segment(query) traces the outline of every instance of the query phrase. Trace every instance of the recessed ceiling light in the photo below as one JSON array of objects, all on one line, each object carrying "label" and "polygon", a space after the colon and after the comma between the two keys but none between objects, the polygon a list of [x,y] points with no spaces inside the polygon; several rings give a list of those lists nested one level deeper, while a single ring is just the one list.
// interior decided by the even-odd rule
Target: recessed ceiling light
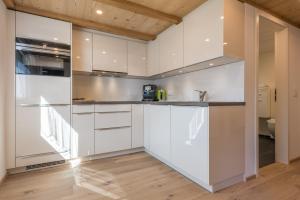
[{"label": "recessed ceiling light", "polygon": [[55,37],[54,36],[53,40],[56,41],[59,39]]},{"label": "recessed ceiling light", "polygon": [[229,44],[226,42],[223,43],[225,47],[227,45]]},{"label": "recessed ceiling light", "polygon": [[89,38],[85,38],[86,42],[87,41],[91,40]]},{"label": "recessed ceiling light", "polygon": [[206,42],[210,42],[210,38],[206,38],[205,41]]},{"label": "recessed ceiling light", "polygon": [[224,20],[224,16],[221,16],[220,19],[223,20]]},{"label": "recessed ceiling light", "polygon": [[99,15],[102,15],[103,13],[103,11],[102,10],[98,10],[95,12]]},{"label": "recessed ceiling light", "polygon": [[209,66],[214,66],[214,63],[210,63]]},{"label": "recessed ceiling light", "polygon": [[105,51],[100,52],[104,55],[108,53]]}]

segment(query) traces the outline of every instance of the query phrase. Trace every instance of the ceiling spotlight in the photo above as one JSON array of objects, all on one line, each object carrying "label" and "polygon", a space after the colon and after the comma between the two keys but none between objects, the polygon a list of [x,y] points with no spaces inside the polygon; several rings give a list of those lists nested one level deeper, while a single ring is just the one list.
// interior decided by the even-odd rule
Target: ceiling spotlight
[{"label": "ceiling spotlight", "polygon": [[214,63],[210,63],[209,66],[214,66]]},{"label": "ceiling spotlight", "polygon": [[87,41],[91,40],[89,38],[85,38],[86,42]]},{"label": "ceiling spotlight", "polygon": [[54,36],[53,40],[56,41],[59,39],[55,37]]},{"label": "ceiling spotlight", "polygon": [[95,12],[99,15],[102,15],[103,13],[103,11],[102,10],[98,10]]},{"label": "ceiling spotlight", "polygon": [[224,16],[221,16],[220,19],[223,20],[224,20]]},{"label": "ceiling spotlight", "polygon": [[210,38],[206,38],[205,41],[206,42],[210,42]]}]

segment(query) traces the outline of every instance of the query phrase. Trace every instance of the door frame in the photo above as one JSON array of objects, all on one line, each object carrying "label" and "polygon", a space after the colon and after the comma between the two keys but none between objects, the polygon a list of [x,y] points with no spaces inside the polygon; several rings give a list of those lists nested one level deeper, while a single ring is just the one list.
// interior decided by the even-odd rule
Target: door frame
[{"label": "door frame", "polygon": [[[258,108],[257,104],[258,94],[259,78],[258,80],[259,74],[259,69],[258,71],[259,65],[259,26],[260,18],[263,17],[271,21],[280,25],[289,32],[289,24],[266,12],[258,9],[255,9],[255,49],[254,47],[255,54],[255,101],[254,106],[255,104],[254,113],[254,117],[255,117],[254,121],[255,131],[255,149],[256,171],[256,175],[258,174],[259,170],[259,124],[257,115],[258,113]],[[288,58],[287,61],[286,66],[288,66]],[[288,162],[284,162],[284,164],[288,164]],[[288,103],[286,109],[288,110]]]}]

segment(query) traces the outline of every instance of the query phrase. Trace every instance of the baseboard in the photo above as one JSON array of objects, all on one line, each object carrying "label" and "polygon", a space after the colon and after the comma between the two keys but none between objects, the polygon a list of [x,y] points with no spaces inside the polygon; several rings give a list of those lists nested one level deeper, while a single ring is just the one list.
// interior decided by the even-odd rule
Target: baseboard
[{"label": "baseboard", "polygon": [[68,160],[63,164],[62,164],[51,166],[40,168],[30,170],[26,170],[26,167],[19,167],[11,169],[10,169],[6,172],[9,174],[17,174],[26,172],[30,171],[34,171],[52,168],[62,166],[72,166],[75,159],[75,161],[79,159],[80,159],[80,163],[78,165],[95,160],[97,160],[105,158],[109,158],[118,156],[127,155],[140,152],[144,152],[144,148],[142,147],[140,148],[138,148],[120,151],[109,153],[100,154],[86,157],[76,158]]},{"label": "baseboard", "polygon": [[289,162],[289,164],[291,164],[300,160],[300,156],[298,157],[297,157],[293,159],[292,158]]},{"label": "baseboard", "polygon": [[216,192],[226,188],[242,182],[243,182],[244,178],[244,174],[240,174],[240,175],[233,177],[230,178],[218,183],[213,185],[212,188],[212,192]]},{"label": "baseboard", "polygon": [[252,175],[250,176],[244,178],[244,179],[246,182],[257,178],[257,176],[256,175]]}]

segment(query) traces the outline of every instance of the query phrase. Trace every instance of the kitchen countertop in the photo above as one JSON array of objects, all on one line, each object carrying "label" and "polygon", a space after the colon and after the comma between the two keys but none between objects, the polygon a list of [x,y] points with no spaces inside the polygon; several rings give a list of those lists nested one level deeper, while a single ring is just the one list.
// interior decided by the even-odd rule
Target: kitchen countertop
[{"label": "kitchen countertop", "polygon": [[81,101],[73,101],[73,105],[80,105],[99,104],[141,104],[160,105],[165,105],[184,106],[198,106],[202,107],[215,106],[244,106],[245,104],[245,102],[206,102],[186,101],[102,101],[85,100]]}]

